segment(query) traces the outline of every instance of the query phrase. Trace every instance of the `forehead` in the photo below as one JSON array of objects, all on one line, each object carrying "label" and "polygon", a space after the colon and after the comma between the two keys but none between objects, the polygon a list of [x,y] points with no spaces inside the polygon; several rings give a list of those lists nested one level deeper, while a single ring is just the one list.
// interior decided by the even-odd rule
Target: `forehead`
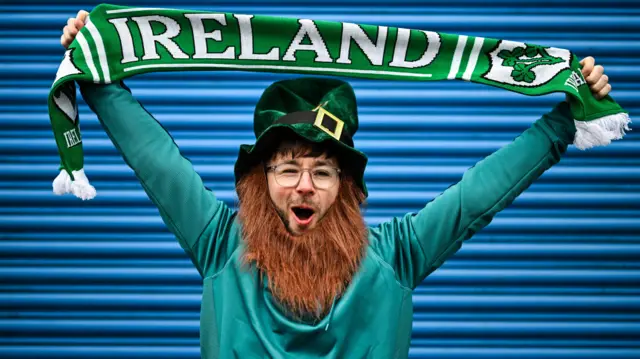
[{"label": "forehead", "polygon": [[303,144],[282,143],[277,149],[269,162],[272,164],[274,163],[293,160],[296,162],[309,162],[313,163],[320,162],[331,165],[338,166],[338,159],[327,150],[324,146]]}]

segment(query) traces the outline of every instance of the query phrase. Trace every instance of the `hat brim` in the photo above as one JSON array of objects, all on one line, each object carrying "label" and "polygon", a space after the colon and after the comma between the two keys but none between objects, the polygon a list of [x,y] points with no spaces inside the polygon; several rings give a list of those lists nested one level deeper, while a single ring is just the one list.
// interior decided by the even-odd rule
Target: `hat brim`
[{"label": "hat brim", "polygon": [[235,181],[237,185],[239,180],[253,168],[261,163],[267,153],[274,150],[278,144],[285,140],[302,139],[314,143],[327,145],[338,157],[343,171],[347,172],[352,176],[355,183],[362,191],[366,199],[368,193],[364,179],[364,173],[368,160],[367,156],[363,153],[335,139],[334,137],[312,125],[306,124],[274,124],[262,133],[257,139],[254,145],[241,145],[238,157],[234,167]]}]

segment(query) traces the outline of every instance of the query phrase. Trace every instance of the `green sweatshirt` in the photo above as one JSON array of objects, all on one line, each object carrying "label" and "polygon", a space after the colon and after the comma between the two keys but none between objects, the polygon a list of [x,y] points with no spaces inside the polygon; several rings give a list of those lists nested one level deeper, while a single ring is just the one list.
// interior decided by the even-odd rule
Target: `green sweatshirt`
[{"label": "green sweatshirt", "polygon": [[448,189],[420,210],[370,228],[369,245],[361,267],[342,297],[335,302],[329,314],[318,323],[306,324],[290,320],[260,280],[257,271],[239,267],[243,245],[236,213],[204,186],[202,180],[165,130],[136,100],[122,84],[99,85],[81,84],[82,95],[99,119],[111,140],[135,173],[151,201],[156,205],[165,224],[175,236],[203,278],[200,330],[202,358],[299,358],[354,358],[407,358],[411,339],[413,314],[412,291],[428,275],[439,267],[461,247],[462,243],[491,222],[492,218],[509,204],[548,168],[557,163],[573,139],[575,129],[567,104],[563,102],[536,122],[511,143],[486,158],[467,171],[460,182]]}]

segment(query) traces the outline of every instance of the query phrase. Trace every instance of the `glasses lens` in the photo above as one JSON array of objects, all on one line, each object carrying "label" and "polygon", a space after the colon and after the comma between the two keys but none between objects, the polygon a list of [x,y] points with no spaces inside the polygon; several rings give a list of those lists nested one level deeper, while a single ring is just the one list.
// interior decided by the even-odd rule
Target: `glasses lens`
[{"label": "glasses lens", "polygon": [[295,186],[298,182],[301,176],[301,169],[297,165],[289,164],[283,164],[276,167],[274,172],[276,180],[280,186],[287,187]]},{"label": "glasses lens", "polygon": [[318,167],[312,170],[312,179],[314,184],[317,188],[326,189],[332,187],[336,183],[338,178],[338,174],[337,170],[331,167]]}]

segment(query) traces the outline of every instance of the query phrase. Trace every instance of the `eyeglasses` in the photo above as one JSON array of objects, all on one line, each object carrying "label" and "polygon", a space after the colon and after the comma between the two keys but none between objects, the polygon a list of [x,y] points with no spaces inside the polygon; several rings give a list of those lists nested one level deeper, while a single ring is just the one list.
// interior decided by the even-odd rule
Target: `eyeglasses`
[{"label": "eyeglasses", "polygon": [[273,171],[276,182],[283,187],[294,187],[298,185],[303,173],[305,172],[309,172],[314,186],[319,189],[327,189],[335,186],[339,179],[341,173],[340,169],[329,166],[320,166],[309,169],[302,168],[296,164],[286,163],[277,165],[266,167],[266,171]]}]

